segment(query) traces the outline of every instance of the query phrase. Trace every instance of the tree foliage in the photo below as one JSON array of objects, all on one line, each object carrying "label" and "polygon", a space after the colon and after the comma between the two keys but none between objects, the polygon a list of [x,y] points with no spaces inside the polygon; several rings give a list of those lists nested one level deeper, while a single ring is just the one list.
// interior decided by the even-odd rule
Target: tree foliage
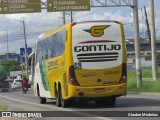
[{"label": "tree foliage", "polygon": [[20,62],[13,60],[5,60],[0,63],[3,67],[4,65],[4,67],[7,71],[9,73],[11,71],[17,71],[21,70],[20,63]]}]

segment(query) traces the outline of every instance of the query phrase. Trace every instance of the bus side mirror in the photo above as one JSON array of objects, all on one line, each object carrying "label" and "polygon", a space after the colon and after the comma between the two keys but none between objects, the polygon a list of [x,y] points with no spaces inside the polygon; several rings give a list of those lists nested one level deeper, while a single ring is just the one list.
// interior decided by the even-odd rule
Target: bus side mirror
[{"label": "bus side mirror", "polygon": [[35,55],[33,51],[29,56],[28,59],[28,64],[30,68],[34,62],[34,55]]},{"label": "bus side mirror", "polygon": [[28,65],[31,66],[32,58],[31,56],[29,59],[28,57]]}]

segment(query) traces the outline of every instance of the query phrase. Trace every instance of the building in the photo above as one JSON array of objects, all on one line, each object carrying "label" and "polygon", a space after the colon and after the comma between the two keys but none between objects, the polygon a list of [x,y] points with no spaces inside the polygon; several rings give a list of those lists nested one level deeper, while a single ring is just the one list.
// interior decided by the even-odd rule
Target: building
[{"label": "building", "polygon": [[[141,52],[140,50],[141,60],[141,66],[144,67],[151,67],[152,63],[151,49],[151,45],[149,41],[147,40],[144,40],[140,41],[140,48]],[[130,39],[126,40],[127,55],[127,59],[128,67],[135,67],[135,48],[133,39]],[[156,50],[158,60],[157,58],[158,65],[160,65],[160,40],[157,40],[156,43]]]}]

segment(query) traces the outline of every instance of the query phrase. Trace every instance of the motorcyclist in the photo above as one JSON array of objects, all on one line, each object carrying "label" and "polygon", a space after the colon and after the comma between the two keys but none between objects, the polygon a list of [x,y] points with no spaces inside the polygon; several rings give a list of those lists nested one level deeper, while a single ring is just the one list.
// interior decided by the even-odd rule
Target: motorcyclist
[{"label": "motorcyclist", "polygon": [[28,86],[27,85],[28,81],[25,76],[22,81],[22,90],[24,94],[25,92],[25,95],[28,90]]}]

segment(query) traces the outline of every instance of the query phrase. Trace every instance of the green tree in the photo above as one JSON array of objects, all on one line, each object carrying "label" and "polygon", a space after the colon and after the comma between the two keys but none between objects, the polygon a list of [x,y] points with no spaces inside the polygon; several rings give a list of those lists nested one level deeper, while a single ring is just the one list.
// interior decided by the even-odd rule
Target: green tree
[{"label": "green tree", "polygon": [[13,60],[5,60],[0,63],[3,67],[4,65],[4,67],[7,71],[9,73],[11,71],[17,71],[21,70],[20,63],[20,62]]}]

